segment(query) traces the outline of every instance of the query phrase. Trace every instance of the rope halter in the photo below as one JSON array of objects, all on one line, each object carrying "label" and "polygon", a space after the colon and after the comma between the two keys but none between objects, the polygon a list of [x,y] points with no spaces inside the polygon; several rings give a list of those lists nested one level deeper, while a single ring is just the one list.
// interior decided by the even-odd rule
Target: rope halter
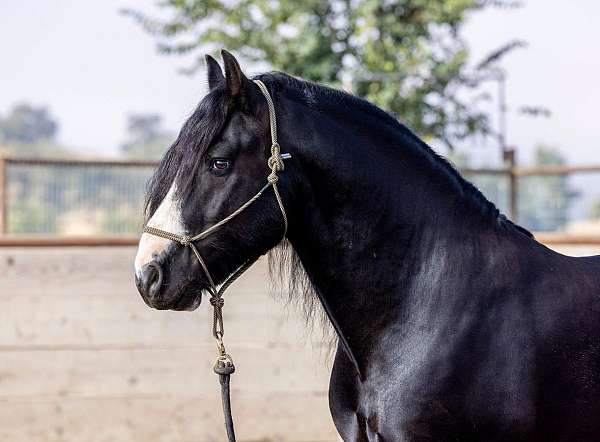
[{"label": "rope halter", "polygon": [[284,226],[282,240],[287,235],[288,221],[283,202],[277,186],[278,174],[285,169],[284,160],[292,157],[287,153],[281,154],[279,144],[277,140],[277,127],[275,109],[273,102],[268,90],[261,80],[253,80],[267,100],[271,138],[271,154],[267,162],[270,171],[265,184],[258,192],[236,210],[215,224],[201,232],[192,236],[178,234],[147,225],[143,228],[143,232],[170,240],[184,247],[189,247],[197,259],[208,281],[210,297],[210,303],[214,309],[212,333],[217,342],[217,357],[213,369],[219,376],[221,386],[222,402],[229,442],[235,442],[235,435],[230,405],[229,382],[230,375],[235,371],[233,360],[226,352],[223,341],[224,331],[222,310],[224,305],[223,295],[226,289],[259,258],[251,258],[246,261],[217,288],[214,280],[205,262],[194,243],[208,236],[236,217],[256,201],[271,186],[282,216]]},{"label": "rope halter", "polygon": [[288,221],[283,202],[277,186],[278,178],[278,173],[284,171],[285,167],[284,160],[291,158],[291,154],[281,154],[279,144],[277,140],[277,126],[275,108],[268,90],[263,82],[259,80],[253,80],[266,99],[268,107],[271,141],[271,154],[266,163],[270,171],[265,185],[253,196],[236,210],[226,217],[198,234],[191,236],[178,234],[147,225],[143,228],[143,232],[170,240],[179,244],[184,247],[190,247],[199,262],[208,282],[208,290],[211,296],[210,302],[214,309],[213,336],[218,340],[221,347],[224,333],[222,314],[222,309],[224,304],[223,295],[226,289],[246,270],[255,262],[257,258],[250,259],[244,263],[222,283],[221,288],[217,287],[205,262],[194,243],[210,235],[236,217],[256,201],[269,187],[273,188],[274,194],[282,216],[284,227],[282,239],[287,235]]}]

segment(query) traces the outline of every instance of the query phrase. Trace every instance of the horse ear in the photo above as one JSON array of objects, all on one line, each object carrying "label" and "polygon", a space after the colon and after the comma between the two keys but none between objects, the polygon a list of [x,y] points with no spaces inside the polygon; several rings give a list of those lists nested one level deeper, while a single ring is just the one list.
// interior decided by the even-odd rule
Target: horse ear
[{"label": "horse ear", "polygon": [[224,63],[225,75],[227,88],[232,96],[239,96],[243,94],[249,81],[243,73],[237,60],[231,53],[223,49],[221,52]]},{"label": "horse ear", "polygon": [[219,64],[212,56],[206,54],[205,57],[207,65],[208,73],[208,79],[209,89],[211,91],[225,82],[225,77],[224,77]]}]

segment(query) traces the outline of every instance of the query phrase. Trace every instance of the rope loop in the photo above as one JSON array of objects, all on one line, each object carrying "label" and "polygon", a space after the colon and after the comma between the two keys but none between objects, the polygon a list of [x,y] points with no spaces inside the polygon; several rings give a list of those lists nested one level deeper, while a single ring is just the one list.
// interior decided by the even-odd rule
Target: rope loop
[{"label": "rope loop", "polygon": [[279,152],[280,150],[278,142],[274,142],[272,148],[272,155],[268,159],[267,163],[271,173],[268,175],[267,180],[271,185],[275,183],[279,180],[277,173],[282,171],[286,168],[283,160]]},{"label": "rope loop", "polygon": [[281,153],[281,146],[279,145],[279,141],[272,141],[271,144],[271,155],[275,156],[273,155],[277,154],[278,156],[280,151]]}]

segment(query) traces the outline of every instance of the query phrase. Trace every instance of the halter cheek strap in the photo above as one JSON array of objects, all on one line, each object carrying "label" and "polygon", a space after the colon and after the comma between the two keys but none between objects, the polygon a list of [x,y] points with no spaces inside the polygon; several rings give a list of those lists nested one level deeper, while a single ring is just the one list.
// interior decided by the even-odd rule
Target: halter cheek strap
[{"label": "halter cheek strap", "polygon": [[224,303],[223,295],[226,289],[258,259],[258,257],[252,258],[245,262],[223,282],[220,288],[217,287],[205,262],[194,243],[210,235],[237,216],[259,199],[268,188],[272,187],[279,208],[282,216],[284,226],[282,240],[287,235],[288,221],[283,202],[277,186],[278,178],[278,173],[285,170],[284,160],[292,157],[287,153],[281,154],[279,144],[277,140],[277,124],[274,104],[268,90],[261,80],[253,80],[267,100],[271,138],[271,154],[267,162],[270,171],[265,184],[257,193],[235,211],[212,226],[193,236],[181,235],[147,225],[143,228],[143,232],[170,240],[191,249],[198,261],[208,281],[210,297],[210,302],[214,309],[212,333],[217,341],[218,356],[213,369],[219,376],[221,386],[223,409],[225,417],[225,424],[230,442],[235,442],[235,436],[230,406],[229,389],[229,376],[236,370],[231,356],[226,353],[223,341],[224,331],[222,310]]}]

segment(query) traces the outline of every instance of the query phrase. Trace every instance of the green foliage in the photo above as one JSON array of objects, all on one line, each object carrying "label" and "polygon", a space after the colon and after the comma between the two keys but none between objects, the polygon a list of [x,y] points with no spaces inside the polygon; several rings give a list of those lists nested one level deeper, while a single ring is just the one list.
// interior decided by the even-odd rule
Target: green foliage
[{"label": "green foliage", "polygon": [[127,141],[121,145],[121,150],[123,154],[129,158],[144,159],[159,159],[173,140],[174,136],[162,128],[162,117],[157,114],[132,114],[128,116],[127,129],[128,130]]},{"label": "green foliage", "polygon": [[488,116],[477,108],[477,102],[485,97],[474,93],[498,60],[518,44],[510,44],[493,53],[475,74],[470,70],[468,48],[460,36],[460,31],[468,14],[488,6],[515,7],[518,3],[509,1],[447,0],[434,1],[428,0],[305,0],[166,0],[159,3],[168,19],[154,19],[138,11],[124,10],[125,14],[132,16],[149,32],[157,37],[159,50],[164,53],[191,56],[196,60],[186,71],[193,74],[202,64],[201,52],[226,47],[250,61],[266,61],[276,68],[297,76],[337,86],[351,82],[354,93],[370,100],[397,115],[423,138],[444,140],[450,147],[454,141],[478,134],[487,134],[491,132]]}]

